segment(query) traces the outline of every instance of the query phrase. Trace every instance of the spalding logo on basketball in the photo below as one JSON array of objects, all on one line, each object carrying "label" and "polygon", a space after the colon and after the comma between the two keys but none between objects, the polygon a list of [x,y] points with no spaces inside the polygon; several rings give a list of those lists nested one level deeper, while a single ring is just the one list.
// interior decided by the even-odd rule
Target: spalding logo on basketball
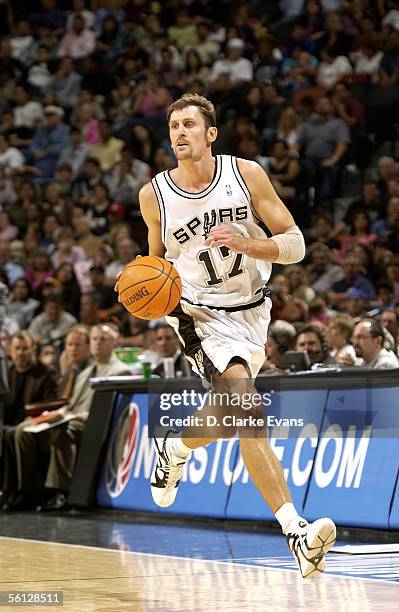
[{"label": "spalding logo on basketball", "polygon": [[175,309],[181,298],[182,284],[180,277],[173,264],[164,258],[153,256],[145,256],[130,262],[124,269],[118,281],[118,288],[119,298],[124,307],[132,314],[141,319],[157,319],[169,314]]},{"label": "spalding logo on basketball", "polygon": [[137,404],[132,402],[123,408],[119,416],[111,437],[106,463],[106,471],[105,478],[107,491],[111,497],[115,498],[119,496],[125,488],[129,479],[133,464],[137,448],[140,429],[140,419],[139,408]]}]

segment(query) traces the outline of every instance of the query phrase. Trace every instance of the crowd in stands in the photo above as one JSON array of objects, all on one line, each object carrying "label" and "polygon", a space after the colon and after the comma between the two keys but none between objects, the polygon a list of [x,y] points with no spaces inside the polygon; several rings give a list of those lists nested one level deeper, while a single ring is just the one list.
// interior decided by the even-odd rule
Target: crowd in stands
[{"label": "crowd in stands", "polygon": [[[306,236],[307,254],[302,264],[275,268],[271,283],[273,304],[271,334],[265,352],[264,374],[283,371],[283,356],[287,350],[306,350],[311,364],[398,368],[399,262],[399,171],[397,162],[399,141],[399,2],[395,0],[275,0],[267,3],[256,0],[174,0],[162,2],[141,0],[49,0],[12,2],[5,0],[0,4],[0,267],[1,343],[11,386],[6,421],[18,453],[9,451],[7,480],[15,482],[15,469],[25,450],[34,467],[37,448],[19,426],[24,417],[23,404],[65,396],[71,412],[79,402],[65,387],[69,372],[89,374],[96,362],[91,335],[103,334],[107,348],[139,346],[157,374],[163,375],[163,357],[175,358],[177,372],[186,372],[178,342],[171,328],[154,326],[131,316],[122,308],[113,289],[117,273],[138,254],[147,252],[146,229],[139,211],[138,192],[155,173],[175,167],[165,118],[168,105],[185,91],[211,98],[217,110],[219,135],[213,151],[255,160],[266,170],[275,189],[291,211]],[[67,492],[73,458],[67,457],[62,468],[52,466],[46,477],[59,494]],[[33,367],[50,372],[42,386],[31,385],[25,375]],[[47,437],[42,446],[50,453],[53,443],[65,449],[65,440]],[[23,506],[31,492],[20,481],[18,503]],[[67,349],[71,333],[87,351]],[[82,429],[68,424],[69,438],[78,440]],[[109,364],[111,353],[99,361]]]}]

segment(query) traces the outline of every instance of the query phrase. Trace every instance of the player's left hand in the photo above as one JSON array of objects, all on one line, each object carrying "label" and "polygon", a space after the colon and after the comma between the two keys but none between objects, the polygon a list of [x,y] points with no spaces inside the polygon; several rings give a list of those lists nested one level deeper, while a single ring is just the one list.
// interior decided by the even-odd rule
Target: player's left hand
[{"label": "player's left hand", "polygon": [[205,246],[216,247],[225,246],[234,252],[241,253],[245,253],[245,250],[248,243],[248,238],[242,236],[234,232],[232,228],[228,225],[224,224],[220,226],[211,228],[209,232],[208,237],[204,242]]}]

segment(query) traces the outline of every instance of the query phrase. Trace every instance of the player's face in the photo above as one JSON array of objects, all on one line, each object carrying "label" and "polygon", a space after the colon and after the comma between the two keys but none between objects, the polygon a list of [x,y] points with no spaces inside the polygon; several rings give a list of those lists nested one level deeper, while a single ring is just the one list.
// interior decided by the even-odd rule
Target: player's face
[{"label": "player's face", "polygon": [[201,159],[216,137],[217,132],[216,128],[206,128],[205,121],[198,108],[194,106],[188,106],[182,110],[173,112],[170,118],[169,127],[169,132],[172,148],[178,161],[191,159],[195,161]]}]

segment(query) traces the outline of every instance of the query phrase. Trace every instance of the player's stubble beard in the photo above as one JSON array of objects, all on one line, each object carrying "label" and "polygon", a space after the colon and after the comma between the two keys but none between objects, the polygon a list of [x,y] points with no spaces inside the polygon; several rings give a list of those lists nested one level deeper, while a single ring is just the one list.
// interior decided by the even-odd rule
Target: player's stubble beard
[{"label": "player's stubble beard", "polygon": [[[193,154],[193,151],[191,143],[188,143],[186,150],[180,153],[176,145],[176,151],[174,151],[176,159],[179,161],[184,161],[188,160],[199,161],[203,157],[203,153],[197,155]],[[205,132],[204,138],[205,144],[207,149],[211,147],[212,143],[208,138]]]}]

